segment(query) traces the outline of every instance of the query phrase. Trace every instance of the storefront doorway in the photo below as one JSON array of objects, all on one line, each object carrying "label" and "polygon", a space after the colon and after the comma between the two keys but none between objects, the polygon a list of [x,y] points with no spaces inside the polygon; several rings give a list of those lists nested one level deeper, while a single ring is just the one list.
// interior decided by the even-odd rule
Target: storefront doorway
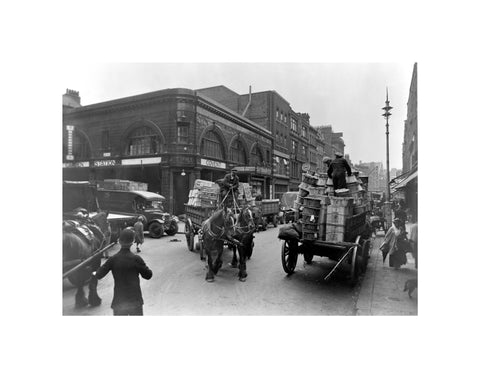
[{"label": "storefront doorway", "polygon": [[188,173],[182,176],[181,172],[172,172],[173,178],[173,190],[174,188],[173,196],[173,213],[176,215],[185,214],[184,204],[188,202],[188,197],[190,188],[189,187]]}]

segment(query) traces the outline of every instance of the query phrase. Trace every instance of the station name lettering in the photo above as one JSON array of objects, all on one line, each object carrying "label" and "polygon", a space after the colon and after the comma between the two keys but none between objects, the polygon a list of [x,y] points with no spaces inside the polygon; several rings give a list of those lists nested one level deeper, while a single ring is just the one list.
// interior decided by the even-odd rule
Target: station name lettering
[{"label": "station name lettering", "polygon": [[201,159],[201,165],[217,168],[221,168],[225,169],[226,168],[226,164],[222,162],[214,161],[205,159]]},{"label": "station name lettering", "polygon": [[116,165],[116,161],[114,160],[98,160],[93,162],[95,167],[110,166],[114,166]]}]

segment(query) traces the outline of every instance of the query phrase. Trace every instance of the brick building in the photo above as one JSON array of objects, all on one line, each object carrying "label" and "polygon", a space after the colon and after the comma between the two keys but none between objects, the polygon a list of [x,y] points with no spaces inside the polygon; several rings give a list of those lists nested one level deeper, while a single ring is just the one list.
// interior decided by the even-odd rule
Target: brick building
[{"label": "brick building", "polygon": [[273,139],[273,152],[271,159],[272,175],[273,179],[271,196],[277,198],[287,191],[296,191],[301,181],[302,168],[307,162],[310,169],[314,171],[323,168],[321,163],[325,150],[325,140],[318,130],[310,125],[310,118],[308,114],[296,112],[292,109],[288,101],[274,90],[251,93],[251,87],[248,94],[239,94],[223,86],[217,86],[198,90],[198,92],[216,100],[223,105],[247,118],[271,132]]},{"label": "brick building", "polygon": [[414,219],[417,217],[418,199],[418,140],[417,117],[417,63],[415,63],[413,69],[408,101],[407,104],[407,118],[404,123],[404,139],[402,147],[402,174],[394,179],[392,185],[393,192],[399,197],[405,200],[406,206],[409,208]]},{"label": "brick building", "polygon": [[160,193],[166,197],[168,211],[181,215],[195,179],[215,180],[223,177],[228,169],[238,166],[241,181],[250,182],[255,189],[268,195],[272,182],[271,158],[273,147],[273,136],[269,129],[250,120],[228,106],[217,102],[200,92],[188,89],[167,89],[85,106],[81,106],[79,93],[68,89],[63,98],[63,175],[65,180],[85,180],[124,179],[148,183],[149,190]]}]

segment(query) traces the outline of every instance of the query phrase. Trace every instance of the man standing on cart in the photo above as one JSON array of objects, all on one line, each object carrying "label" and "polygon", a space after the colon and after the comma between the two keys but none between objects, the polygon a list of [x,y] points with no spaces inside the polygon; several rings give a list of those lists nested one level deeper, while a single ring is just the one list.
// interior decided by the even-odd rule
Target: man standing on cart
[{"label": "man standing on cart", "polygon": [[343,153],[335,152],[336,158],[332,161],[328,167],[327,173],[329,178],[331,178],[333,182],[334,190],[347,188],[345,173],[349,176],[353,175],[351,169],[347,161],[343,157]]},{"label": "man standing on cart", "polygon": [[[221,201],[224,205],[224,207],[233,207],[233,201],[238,202],[239,186],[239,178],[237,174],[236,175],[237,169],[231,169],[230,173],[226,174],[223,180],[220,181],[220,187]],[[231,198],[226,198],[230,192]]]}]

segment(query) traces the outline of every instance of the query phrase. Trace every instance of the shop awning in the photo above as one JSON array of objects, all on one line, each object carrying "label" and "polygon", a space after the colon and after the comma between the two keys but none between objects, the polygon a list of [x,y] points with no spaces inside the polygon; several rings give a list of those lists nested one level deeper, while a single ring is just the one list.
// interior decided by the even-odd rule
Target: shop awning
[{"label": "shop awning", "polygon": [[418,175],[418,171],[415,171],[410,174],[404,179],[398,183],[393,186],[393,189],[396,190],[406,187],[412,180],[416,179]]}]

